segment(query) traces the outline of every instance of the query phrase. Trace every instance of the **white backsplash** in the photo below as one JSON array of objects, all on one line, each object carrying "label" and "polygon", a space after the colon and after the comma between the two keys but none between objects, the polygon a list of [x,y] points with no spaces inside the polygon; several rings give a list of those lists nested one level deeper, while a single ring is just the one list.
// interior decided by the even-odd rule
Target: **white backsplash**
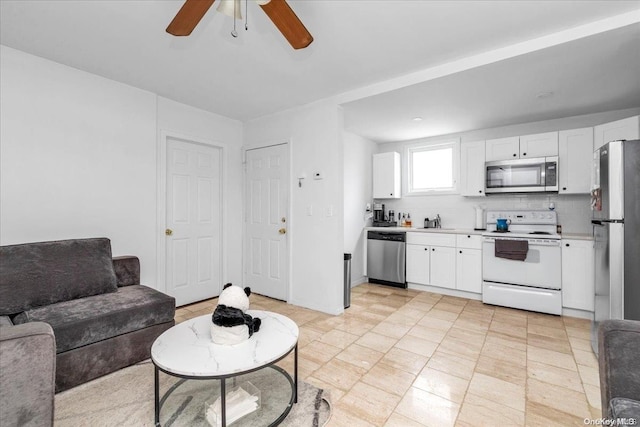
[{"label": "white backsplash", "polygon": [[413,223],[413,227],[422,227],[425,218],[434,219],[438,213],[441,218],[442,228],[453,228],[472,229],[475,225],[475,207],[479,205],[486,210],[515,209],[548,209],[551,202],[555,203],[555,210],[558,215],[558,221],[562,228],[562,233],[591,233],[591,222],[590,197],[586,195],[524,195],[494,195],[478,198],[464,197],[457,195],[427,196],[413,196],[395,200],[391,199],[378,201],[385,204],[385,211],[394,210],[397,218],[398,212],[405,213],[410,213]]}]

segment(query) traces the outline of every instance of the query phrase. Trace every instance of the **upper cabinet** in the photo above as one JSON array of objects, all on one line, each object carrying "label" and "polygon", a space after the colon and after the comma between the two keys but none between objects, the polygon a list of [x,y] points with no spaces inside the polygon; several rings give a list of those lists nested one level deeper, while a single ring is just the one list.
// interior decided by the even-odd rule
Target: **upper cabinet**
[{"label": "upper cabinet", "polygon": [[559,163],[558,168],[559,190],[559,194],[588,194],[590,191],[590,184],[593,149],[593,127],[562,131],[559,132]]},{"label": "upper cabinet", "polygon": [[373,198],[378,199],[401,198],[401,188],[400,184],[401,180],[400,169],[400,154],[396,152],[387,152],[373,155]]},{"label": "upper cabinet", "polygon": [[598,149],[608,142],[618,140],[631,140],[640,139],[640,116],[634,116],[628,118],[612,122],[597,126],[594,129],[594,151]]},{"label": "upper cabinet", "polygon": [[485,196],[485,141],[469,142],[461,143],[460,148],[460,193],[464,196]]},{"label": "upper cabinet", "polygon": [[558,132],[549,132],[547,133],[535,134],[522,136],[496,139],[491,139],[486,141],[486,161],[493,161],[553,156],[558,156]]}]

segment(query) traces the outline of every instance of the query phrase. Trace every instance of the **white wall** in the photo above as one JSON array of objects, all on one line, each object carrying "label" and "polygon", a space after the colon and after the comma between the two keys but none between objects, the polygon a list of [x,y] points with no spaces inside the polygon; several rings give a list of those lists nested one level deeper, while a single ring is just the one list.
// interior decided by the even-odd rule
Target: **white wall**
[{"label": "white wall", "polygon": [[371,225],[371,219],[366,217],[366,203],[371,204],[372,184],[372,155],[377,152],[377,145],[371,141],[349,132],[344,132],[344,253],[352,253],[351,272],[352,286],[366,282],[364,253],[366,238],[362,230],[364,226]]},{"label": "white wall", "polygon": [[[316,103],[291,110],[259,118],[245,123],[245,147],[250,148],[289,141],[291,152],[291,176],[290,194],[291,216],[288,236],[291,254],[289,303],[335,314],[341,313],[343,309],[343,206],[343,170],[342,111],[333,100]],[[323,180],[312,180],[312,174],[317,171],[323,172]],[[306,172],[307,178],[299,188],[297,177]],[[312,215],[306,214],[311,206]]]},{"label": "white wall", "polygon": [[[492,195],[485,197],[464,197],[457,195],[419,196],[409,196],[396,200],[385,200],[386,209],[392,209],[397,212],[410,213],[415,227],[421,225],[425,217],[434,218],[436,214],[440,214],[443,228],[473,228],[475,221],[475,206],[480,205],[488,209],[547,209],[551,201],[555,203],[559,223],[564,233],[591,233],[591,221],[590,199],[589,195],[557,195],[524,194],[526,195]],[[639,114],[640,108],[615,111],[500,127],[453,134],[423,139],[425,141],[459,137],[463,143],[473,141],[587,127],[596,125]],[[405,146],[415,141],[398,142],[379,145],[379,152],[395,151],[400,153],[405,164],[406,157]]]},{"label": "white wall", "polygon": [[[0,240],[1,245],[47,240],[103,236],[111,238],[113,255],[131,254],[140,257],[143,283],[157,288],[157,239],[165,237],[157,227],[157,167],[158,127],[229,144],[228,192],[236,195],[241,186],[235,184],[240,176],[239,151],[242,135],[240,123],[162,99],[158,101],[155,94],[128,86],[9,48],[1,45],[0,78]],[[239,245],[234,242],[227,247],[230,279],[239,279],[241,273],[237,261],[241,256]],[[237,197],[230,197],[228,209],[241,209]]]}]

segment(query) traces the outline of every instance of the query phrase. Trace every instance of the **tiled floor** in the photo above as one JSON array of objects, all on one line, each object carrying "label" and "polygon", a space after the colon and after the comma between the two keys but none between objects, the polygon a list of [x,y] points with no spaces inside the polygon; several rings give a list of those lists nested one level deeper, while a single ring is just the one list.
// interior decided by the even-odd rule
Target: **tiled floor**
[{"label": "tiled floor", "polygon": [[[352,305],[342,316],[334,316],[294,306],[255,294],[251,295],[251,308],[279,312],[295,320],[300,327],[299,350],[299,378],[331,391],[333,409],[330,426],[492,426],[496,425],[515,426],[585,425],[584,420],[601,418],[597,360],[591,352],[588,320],[555,316],[485,305],[477,301],[418,291],[363,284],[352,289]],[[177,309],[176,322],[212,312],[217,300],[213,299]],[[292,356],[280,363],[292,368]]]}]

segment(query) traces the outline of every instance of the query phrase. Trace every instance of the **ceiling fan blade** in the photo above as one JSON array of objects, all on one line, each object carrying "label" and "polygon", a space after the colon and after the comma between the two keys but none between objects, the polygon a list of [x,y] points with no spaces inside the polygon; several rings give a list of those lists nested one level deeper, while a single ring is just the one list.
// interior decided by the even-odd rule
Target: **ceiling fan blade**
[{"label": "ceiling fan blade", "polygon": [[312,36],[285,0],[272,0],[268,3],[260,6],[291,45],[295,49],[301,49],[307,47],[313,40]]},{"label": "ceiling fan blade", "polygon": [[215,0],[186,0],[183,5],[165,31],[175,36],[189,36],[194,29],[208,10],[213,4]]}]

